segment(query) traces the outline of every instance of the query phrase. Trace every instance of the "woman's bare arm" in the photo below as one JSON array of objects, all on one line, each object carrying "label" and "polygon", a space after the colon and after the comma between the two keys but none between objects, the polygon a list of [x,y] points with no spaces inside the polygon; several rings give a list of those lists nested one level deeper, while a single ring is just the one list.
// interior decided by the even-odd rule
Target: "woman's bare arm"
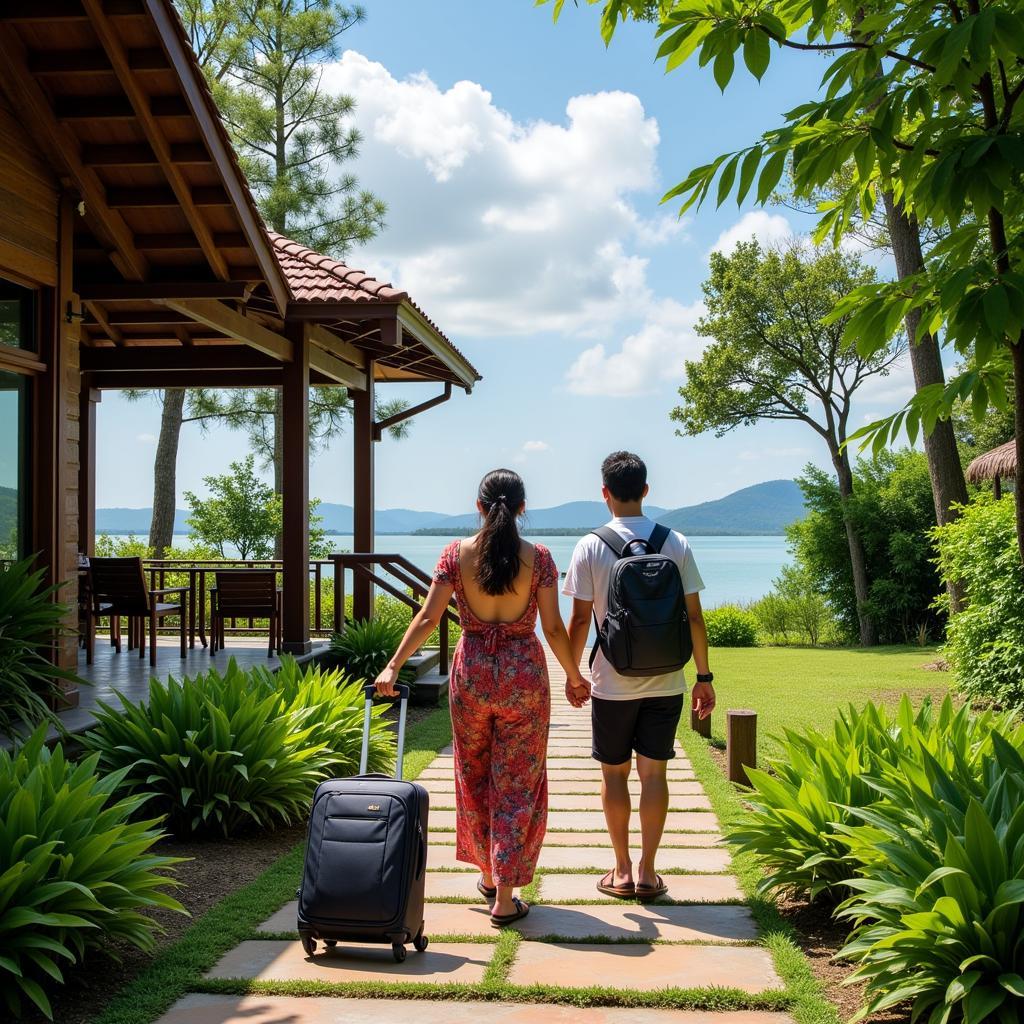
[{"label": "woman's bare arm", "polygon": [[441,583],[433,582],[423,606],[413,617],[395,654],[375,681],[378,695],[393,697],[397,692],[395,688],[401,670],[405,663],[422,645],[432,632],[440,623],[443,614],[453,596],[453,586],[449,583]]},{"label": "woman's bare arm", "polygon": [[574,658],[571,644],[559,608],[557,587],[553,586],[537,588],[537,603],[543,632],[552,650],[566,674],[568,683],[577,690],[584,689],[589,693],[589,684],[581,675],[578,663]]}]

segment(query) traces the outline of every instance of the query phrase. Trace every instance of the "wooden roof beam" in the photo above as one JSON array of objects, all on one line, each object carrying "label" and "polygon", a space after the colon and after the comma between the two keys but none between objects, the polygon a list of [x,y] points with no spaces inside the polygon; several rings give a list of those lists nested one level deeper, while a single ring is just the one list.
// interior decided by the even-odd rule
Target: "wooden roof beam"
[{"label": "wooden roof beam", "polygon": [[142,280],[148,272],[148,263],[135,246],[131,231],[121,216],[108,205],[104,188],[94,170],[82,162],[78,141],[66,126],[59,123],[46,97],[26,66],[24,50],[15,30],[9,25],[0,23],[0,57],[5,67],[0,83],[25,123],[31,125],[34,138],[54,166],[65,170],[73,179],[86,205],[87,216],[97,227],[111,251],[111,258],[124,277],[133,280]]},{"label": "wooden roof beam", "polygon": [[283,375],[281,367],[252,370],[163,370],[158,373],[148,372],[95,372],[91,374],[90,381],[92,387],[101,390],[113,390],[167,388],[216,388],[221,389],[270,387],[281,386]]},{"label": "wooden roof beam", "polygon": [[[179,198],[176,190],[172,187],[152,186],[144,187],[116,187],[108,189],[108,202],[112,208],[150,208],[155,209],[184,207]],[[204,206],[230,206],[231,202],[223,188],[219,186],[198,186],[191,189],[185,184],[184,188],[189,197],[188,204],[194,217],[200,218],[196,208]],[[209,238],[208,244],[215,250],[210,229],[201,221],[204,232]],[[197,240],[202,246],[202,239],[197,236]]]},{"label": "wooden roof beam", "polygon": [[[127,97],[123,95],[99,95],[95,96],[71,96],[59,97],[55,100],[54,107],[58,120],[72,120],[135,119],[135,113]],[[149,98],[149,107],[153,116],[158,118],[173,117],[190,117],[191,113],[185,100],[179,95],[156,95]]]},{"label": "wooden roof beam", "polygon": [[309,337],[313,343],[338,358],[358,369],[365,369],[366,363],[366,356],[364,352],[348,341],[340,338],[321,325],[311,325]]},{"label": "wooden roof beam", "polygon": [[[87,144],[82,148],[83,160],[91,166],[150,166],[158,164],[158,159],[150,146],[144,143],[120,143],[116,144]],[[212,161],[204,146],[198,143],[177,143],[170,146],[171,155],[177,164],[208,164]]]},{"label": "wooden roof beam", "polygon": [[81,353],[81,370],[86,371],[97,371],[113,373],[159,373],[166,370],[182,371],[197,370],[226,372],[240,370],[261,370],[278,368],[279,362],[245,345],[223,344],[185,347],[180,345],[156,346],[128,346],[123,348],[103,347],[83,347]]},{"label": "wooden roof beam", "polygon": [[[23,22],[46,20],[68,20],[81,21],[87,18],[79,0],[4,0],[0,13],[0,21]],[[143,13],[142,0],[104,0],[103,7],[108,16],[136,16]]]},{"label": "wooden roof beam", "polygon": [[[29,51],[27,61],[30,71],[38,75],[58,74],[62,75],[103,73],[111,71],[111,64],[103,49],[81,49],[77,50],[59,50]],[[129,49],[125,56],[132,71],[141,71],[169,70],[165,55],[160,48]]]},{"label": "wooden roof beam", "polygon": [[265,353],[282,362],[291,362],[293,358],[293,347],[290,340],[271,331],[221,302],[214,300],[166,300],[165,305],[199,322],[260,351]]},{"label": "wooden roof beam", "polygon": [[146,139],[156,156],[186,219],[215,275],[222,280],[229,277],[227,262],[215,243],[210,225],[199,212],[192,190],[172,156],[170,145],[152,113],[149,97],[141,88],[133,72],[130,56],[103,9],[102,0],[81,0],[84,8],[91,17],[91,25],[113,68],[115,74],[135,112]]},{"label": "wooden roof beam", "polygon": [[367,377],[366,373],[353,367],[347,363],[326,352],[315,344],[310,346],[310,369],[318,372],[337,383],[345,386],[351,390],[362,391],[367,390]]},{"label": "wooden roof beam", "polygon": [[110,321],[110,319],[103,307],[94,302],[84,302],[83,304],[87,310],[104,331],[106,335],[115,345],[120,346],[124,344],[123,334]]}]

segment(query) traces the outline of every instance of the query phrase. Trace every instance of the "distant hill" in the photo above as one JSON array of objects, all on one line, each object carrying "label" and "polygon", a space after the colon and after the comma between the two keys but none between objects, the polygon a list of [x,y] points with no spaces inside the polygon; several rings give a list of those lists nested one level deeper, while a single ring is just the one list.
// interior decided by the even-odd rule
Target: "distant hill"
[{"label": "distant hill", "polygon": [[13,537],[17,527],[18,509],[17,490],[5,487],[0,487],[0,547],[4,546]]},{"label": "distant hill", "polygon": [[734,492],[720,499],[678,509],[658,517],[658,521],[680,532],[697,536],[724,535],[780,535],[786,526],[804,516],[805,512],[802,492],[794,480],[774,480],[757,484]]},{"label": "distant hill", "polygon": [[[794,481],[776,480],[748,487],[717,500],[672,511],[656,506],[646,509],[651,516],[683,532],[698,535],[782,534],[784,526],[804,515],[802,494]],[[474,530],[478,526],[476,512],[454,515],[406,509],[383,509],[376,512],[377,534],[407,534],[425,532],[437,535],[454,535]],[[548,508],[528,509],[526,532],[541,533],[548,530],[579,535],[608,519],[607,507],[601,501],[576,501]],[[97,533],[148,535],[151,517],[150,508],[102,508],[97,510]],[[353,527],[352,506],[323,502],[318,511],[324,520],[323,528],[330,533],[351,534]],[[185,522],[189,512],[180,509],[176,511],[174,532],[179,535],[189,532]],[[3,510],[3,497],[0,489],[0,518]]]}]

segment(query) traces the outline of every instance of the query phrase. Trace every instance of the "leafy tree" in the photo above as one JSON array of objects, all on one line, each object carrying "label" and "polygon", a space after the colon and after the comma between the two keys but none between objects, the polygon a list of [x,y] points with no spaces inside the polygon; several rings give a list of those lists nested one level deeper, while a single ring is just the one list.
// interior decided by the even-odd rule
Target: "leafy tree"
[{"label": "leafy tree", "polygon": [[[906,643],[939,636],[944,615],[934,607],[943,585],[934,563],[935,556],[931,533],[936,521],[926,458],[919,450],[907,449],[899,452],[883,451],[874,460],[860,459],[854,469],[855,489],[845,513],[852,517],[863,543],[871,583],[867,606],[883,643]],[[853,636],[858,631],[858,603],[843,535],[843,506],[835,479],[815,466],[808,466],[799,481],[809,511],[806,517],[786,529],[800,571],[828,601],[846,631]]]},{"label": "leafy tree", "polygon": [[[703,286],[708,313],[698,324],[697,333],[713,339],[699,361],[686,362],[686,382],[679,390],[685,403],[671,414],[691,436],[713,429],[717,437],[739,427],[767,419],[800,421],[814,430],[825,443],[836,474],[842,509],[846,509],[855,489],[846,443],[853,399],[858,389],[873,376],[886,374],[905,349],[900,342],[864,358],[842,342],[844,322],[825,322],[837,300],[854,288],[872,280],[875,273],[855,256],[832,250],[806,251],[796,244],[780,251],[764,251],[757,242],[741,243],[732,255],[712,253],[710,277]],[[865,646],[876,642],[877,630],[868,611],[870,582],[863,546],[851,514],[844,514],[842,526],[859,613],[859,636]]]},{"label": "leafy tree", "polygon": [[[361,8],[346,8],[330,0],[174,0],[191,43],[230,128],[263,215],[273,227],[333,256],[344,256],[353,243],[369,241],[383,224],[384,204],[365,191],[358,191],[353,176],[331,177],[333,166],[356,155],[360,134],[340,125],[353,109],[351,98],[319,95],[320,63],[337,55],[339,36],[366,16]],[[267,465],[274,465],[276,490],[281,492],[280,391],[217,392],[205,390],[168,389],[156,393],[163,407],[154,465],[154,493],[149,545],[160,557],[172,542],[176,500],[176,466],[182,427],[193,421],[205,426],[218,419],[245,430]],[[310,389],[311,438],[315,449],[340,434],[351,407],[346,390],[339,388]],[[269,138],[275,148],[274,174],[269,176],[265,152]],[[405,436],[398,427],[391,436]],[[393,403],[386,414],[399,410]]]},{"label": "leafy tree", "polygon": [[[779,48],[831,53],[823,90],[788,113],[782,126],[767,131],[751,146],[694,169],[666,198],[682,197],[684,209],[706,199],[715,181],[718,204],[734,194],[740,203],[750,193],[765,202],[790,161],[794,190],[803,197],[826,185],[841,167],[851,166],[850,185],[822,210],[817,235],[837,238],[881,203],[887,207],[889,227],[909,227],[897,249],[898,281],[870,284],[849,297],[836,313],[850,312],[848,331],[864,353],[881,350],[905,322],[913,342],[922,343],[944,331],[945,341],[975,364],[947,384],[918,382],[918,392],[903,410],[865,429],[862,436],[881,449],[905,427],[912,439],[951,417],[955,400],[968,398],[978,410],[1005,405],[1007,365],[1014,381],[1015,428],[1018,462],[1024,466],[1024,195],[1020,185],[1024,162],[1024,75],[1024,12],[1018,0],[953,0],[939,5],[923,0],[883,0],[867,9],[857,0],[662,0],[659,6],[660,55],[672,70],[697,53],[701,67],[711,64],[716,82],[724,89],[732,78],[739,52],[750,72],[760,80]],[[603,5],[602,31],[607,42],[625,18],[644,18],[650,7],[644,0],[590,0]],[[922,224],[949,234],[925,255],[913,243],[913,229]],[[1024,488],[1016,488],[1016,529],[1019,554],[1024,560]],[[556,17],[565,0],[555,0]]]},{"label": "leafy tree", "polygon": [[[279,536],[282,526],[282,505],[280,496],[255,473],[254,456],[250,455],[242,462],[232,462],[230,474],[205,477],[204,482],[212,493],[209,498],[201,499],[192,492],[186,492],[185,497],[191,513],[187,522],[200,542],[217,549],[221,557],[231,557],[227,549],[234,548],[241,559],[267,559],[273,556],[275,538]],[[323,518],[314,514],[319,502],[314,500],[310,505],[310,548],[312,557],[322,557],[326,551],[325,536],[320,524]]]},{"label": "leafy tree", "polygon": [[939,528],[935,533],[944,573],[964,581],[967,597],[966,608],[950,618],[944,651],[955,673],[960,689],[971,700],[1024,711],[1024,569],[1016,555],[1013,504],[1009,496],[997,501],[984,493],[974,499],[955,523]]}]

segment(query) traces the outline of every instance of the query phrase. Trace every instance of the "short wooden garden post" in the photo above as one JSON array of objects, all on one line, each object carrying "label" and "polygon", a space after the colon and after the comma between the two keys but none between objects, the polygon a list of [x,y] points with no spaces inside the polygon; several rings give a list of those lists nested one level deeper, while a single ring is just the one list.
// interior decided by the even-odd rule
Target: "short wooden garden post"
[{"label": "short wooden garden post", "polygon": [[702,719],[699,716],[697,710],[691,707],[690,723],[692,731],[707,739],[711,737],[711,716],[709,715]]},{"label": "short wooden garden post", "polygon": [[730,781],[744,785],[750,785],[746,772],[746,767],[756,767],[756,750],[757,716],[756,711],[743,709],[727,710],[727,752],[728,776]]}]

